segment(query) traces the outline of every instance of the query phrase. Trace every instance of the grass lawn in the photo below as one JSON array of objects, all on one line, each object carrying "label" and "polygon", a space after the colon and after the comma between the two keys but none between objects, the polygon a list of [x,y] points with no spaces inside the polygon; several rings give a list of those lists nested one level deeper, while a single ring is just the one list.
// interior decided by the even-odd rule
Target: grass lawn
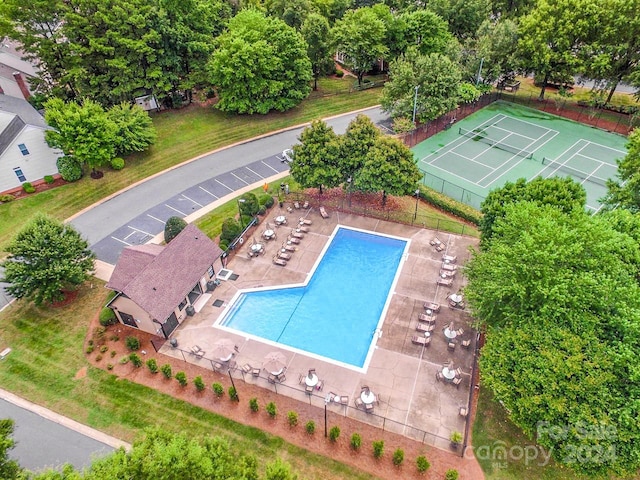
[{"label": "grass lawn", "polygon": [[[260,430],[246,426],[140,385],[121,379],[88,365],[83,355],[82,348],[89,322],[104,303],[107,295],[102,282],[94,280],[92,285],[84,286],[76,300],[67,306],[55,309],[37,308],[28,302],[17,302],[0,314],[2,348],[7,345],[12,346],[12,352],[0,365],[0,384],[7,390],[76,420],[122,439],[132,441],[145,427],[157,425],[171,432],[189,432],[194,436],[215,435],[231,441],[231,448],[241,453],[250,452],[256,456],[261,469],[277,457],[283,457],[299,472],[305,472],[305,479],[366,479],[370,476],[327,458],[308,452]],[[75,376],[84,367],[88,367],[85,376]]]},{"label": "grass lawn", "polygon": [[233,143],[276,130],[359,109],[373,106],[379,103],[381,88],[371,89],[349,93],[355,81],[351,76],[340,79],[328,78],[319,80],[319,88],[298,106],[288,112],[247,116],[225,114],[210,107],[193,105],[183,109],[164,112],[152,116],[158,135],[158,141],[149,151],[128,157],[124,169],[117,172],[108,168],[104,169],[105,176],[100,180],[93,180],[87,175],[77,182],[16,201],[0,205],[0,253],[19,227],[37,212],[47,213],[59,219],[65,219],[101,199],[147,177],[199,155]]}]

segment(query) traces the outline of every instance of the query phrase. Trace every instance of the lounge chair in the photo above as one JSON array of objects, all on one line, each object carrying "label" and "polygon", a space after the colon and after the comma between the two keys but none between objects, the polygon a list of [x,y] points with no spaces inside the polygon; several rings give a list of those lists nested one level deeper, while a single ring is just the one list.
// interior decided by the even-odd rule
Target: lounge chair
[{"label": "lounge chair", "polygon": [[289,252],[294,252],[296,251],[296,247],[292,245],[288,245],[285,243],[283,243],[282,248],[283,249]]},{"label": "lounge chair", "polygon": [[443,243],[436,237],[435,237],[428,243],[433,246],[440,245]]},{"label": "lounge chair", "polygon": [[412,343],[423,346],[426,346],[430,344],[431,338],[432,337],[427,337],[415,335],[412,338]]},{"label": "lounge chair", "polygon": [[432,302],[425,302],[424,305],[425,310],[430,310],[435,313],[436,313],[440,311],[440,304]]},{"label": "lounge chair", "polygon": [[203,357],[206,352],[199,347],[198,345],[195,345],[191,347],[191,351],[196,357],[201,358]]},{"label": "lounge chair", "polygon": [[435,328],[435,324],[430,324],[418,323],[416,326],[416,331],[423,332],[432,332]]},{"label": "lounge chair", "polygon": [[253,368],[249,363],[246,363],[241,369],[243,373],[248,374],[252,372]]},{"label": "lounge chair", "polygon": [[310,231],[309,227],[302,225],[301,225],[296,229],[299,230],[301,231],[299,232],[307,233],[311,232]]},{"label": "lounge chair", "polygon": [[309,202],[307,201],[305,201],[303,205],[303,209],[308,209],[309,207]]},{"label": "lounge chair", "polygon": [[440,270],[439,273],[440,277],[443,278],[452,278],[455,276],[456,272],[454,269],[454,271],[444,270]]},{"label": "lounge chair", "polygon": [[453,272],[457,270],[457,265],[453,264],[443,263],[441,267],[442,270],[451,271]]},{"label": "lounge chair", "polygon": [[285,260],[289,260],[292,258],[291,255],[292,254],[285,253],[280,251],[280,252],[277,253],[277,258]]},{"label": "lounge chair", "polygon": [[457,259],[457,256],[445,255],[443,255],[442,260],[446,263],[456,263]]},{"label": "lounge chair", "polygon": [[289,236],[288,241],[289,242],[291,242],[293,244],[300,244],[300,239],[296,237]]},{"label": "lounge chair", "polygon": [[462,369],[459,367],[455,369],[455,372],[457,377],[461,377],[462,375]]},{"label": "lounge chair", "polygon": [[295,201],[294,204],[294,208],[296,209],[300,209],[300,205],[298,201]]},{"label": "lounge chair", "polygon": [[320,215],[325,219],[329,218],[329,216],[324,207],[322,206],[320,206],[319,209]]},{"label": "lounge chair", "polygon": [[308,225],[306,226],[312,225],[312,221],[301,217],[299,221],[299,224],[302,225]]},{"label": "lounge chair", "polygon": [[437,285],[446,286],[451,286],[453,283],[453,279],[451,278],[446,278],[438,277],[436,281]]},{"label": "lounge chair", "polygon": [[273,258],[273,263],[276,265],[281,266],[285,266],[287,265],[287,261],[276,257]]},{"label": "lounge chair", "polygon": [[430,324],[435,324],[437,316],[433,315],[421,314],[419,314],[418,319],[421,323],[422,322]]},{"label": "lounge chair", "polygon": [[458,336],[462,336],[464,333],[464,329],[462,328],[458,328],[460,329],[456,330],[456,335]]},{"label": "lounge chair", "polygon": [[292,230],[291,235],[290,233],[291,237],[300,239],[304,238],[304,234],[299,232],[293,231]]}]

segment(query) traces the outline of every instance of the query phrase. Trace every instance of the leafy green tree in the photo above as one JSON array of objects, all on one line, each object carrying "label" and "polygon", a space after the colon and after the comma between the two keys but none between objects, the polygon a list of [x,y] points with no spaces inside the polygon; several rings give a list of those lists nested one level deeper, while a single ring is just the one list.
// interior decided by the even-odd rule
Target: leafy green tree
[{"label": "leafy green tree", "polygon": [[243,216],[253,217],[258,214],[258,212],[260,209],[260,204],[256,195],[251,192],[247,192],[240,197],[239,207],[240,211]]},{"label": "leafy green tree", "polygon": [[399,49],[398,54],[406,52],[407,48],[414,46],[420,54],[425,55],[433,53],[445,53],[449,45],[453,40],[452,34],[449,31],[447,22],[442,18],[432,11],[427,9],[424,9],[415,11],[402,13],[399,18],[403,21],[402,42]]},{"label": "leafy green tree", "polygon": [[390,64],[390,79],[384,86],[381,102],[383,109],[388,112],[393,118],[402,117],[412,118],[415,98],[415,88],[418,87],[416,105],[416,121],[427,122],[434,119],[455,108],[458,104],[461,73],[459,66],[446,56],[436,53],[421,56],[415,49],[409,49],[406,54]]},{"label": "leafy green tree", "polygon": [[54,302],[64,299],[64,292],[77,287],[85,281],[94,267],[94,255],[87,243],[71,225],[64,224],[40,213],[22,229],[9,244],[7,248],[9,255],[1,264],[4,269],[4,281],[10,285],[6,287],[7,292],[17,298],[30,298],[39,306],[45,302]]},{"label": "leafy green tree", "polygon": [[347,67],[357,76],[360,86],[365,73],[370,70],[376,61],[387,53],[387,48],[384,43],[386,30],[385,25],[372,8],[362,8],[355,10],[349,10],[336,24],[332,30],[332,36],[338,49],[344,56]]},{"label": "leafy green tree", "polygon": [[274,18],[268,18],[258,11],[245,9],[230,21],[228,30],[218,38],[218,46],[209,63],[210,82],[216,89],[219,99],[216,107],[223,111],[266,114],[271,110],[284,111],[294,107],[310,93],[309,81],[312,77],[311,64],[307,56],[307,46],[301,35],[282,21]]},{"label": "leafy green tree", "polygon": [[529,182],[524,179],[519,179],[515,182],[508,182],[502,187],[492,190],[481,204],[482,219],[480,224],[481,238],[481,245],[484,247],[489,245],[493,236],[495,223],[504,217],[506,210],[510,204],[521,201],[534,202],[539,205],[551,205],[565,213],[568,213],[575,210],[584,211],[586,204],[586,192],[582,186],[569,177],[556,177],[545,179],[539,177]]},{"label": "leafy green tree", "polygon": [[595,0],[538,0],[537,5],[531,12],[520,19],[518,46],[518,55],[523,69],[534,72],[536,76],[542,83],[539,99],[543,100],[547,84],[551,81],[573,81],[573,75],[579,71],[581,66],[580,57],[576,54],[587,42],[592,41],[597,24],[592,22],[598,11]]},{"label": "leafy green tree", "polygon": [[400,140],[382,135],[371,149],[362,169],[355,177],[354,188],[361,191],[383,191],[382,203],[384,206],[388,195],[404,195],[415,190],[422,175],[417,166],[412,152]]},{"label": "leafy green tree", "polygon": [[342,177],[340,165],[340,149],[339,140],[332,128],[322,121],[316,120],[310,126],[305,128],[299,138],[300,143],[293,146],[294,158],[290,165],[290,174],[303,188],[316,187],[322,192],[323,186],[330,188],[337,186],[342,182]]},{"label": "leafy green tree", "polygon": [[340,136],[340,167],[342,174],[342,182],[348,181],[350,177],[353,184],[357,183],[357,176],[364,166],[369,156],[370,151],[377,143],[381,135],[380,131],[368,116],[360,114],[350,122],[344,135]]},{"label": "leafy green tree", "polygon": [[9,480],[18,479],[21,471],[21,468],[17,462],[9,458],[8,452],[15,447],[15,441],[12,437],[14,430],[14,421],[8,418],[0,420],[0,477]]},{"label": "leafy green tree", "polygon": [[637,454],[640,428],[633,412],[640,396],[633,380],[640,374],[640,335],[637,327],[640,323],[640,290],[635,278],[640,251],[637,241],[629,235],[614,230],[604,216],[591,216],[584,211],[576,209],[566,213],[552,205],[541,205],[531,202],[517,202],[506,205],[504,217],[496,221],[491,246],[472,257],[465,270],[469,280],[465,293],[474,316],[488,333],[480,362],[485,383],[510,412],[511,420],[529,436],[553,453],[556,459],[587,475],[621,475],[635,473],[640,465]]},{"label": "leafy green tree", "polygon": [[352,6],[352,0],[311,0],[314,11],[315,11],[323,16],[332,24],[343,16],[346,11]]},{"label": "leafy green tree", "polygon": [[74,157],[82,164],[86,164],[94,171],[99,167],[106,165],[115,155],[115,151],[117,126],[109,117],[101,106],[92,100],[86,100],[81,104],[70,102],[66,103],[56,97],[46,101],[45,121],[56,130],[49,130],[44,134],[48,144],[53,147],[60,148],[66,155]]},{"label": "leafy green tree", "polygon": [[165,224],[164,233],[164,239],[167,244],[172,240],[188,225],[186,221],[182,218],[177,216],[172,216],[167,219]]},{"label": "leafy green tree", "polygon": [[114,147],[117,155],[126,155],[133,152],[139,152],[143,151],[153,144],[157,138],[155,128],[149,115],[139,106],[124,102],[114,106],[107,111],[107,117],[113,121],[116,127],[114,139]]},{"label": "leafy green tree", "polygon": [[477,31],[480,26],[490,15],[492,5],[491,0],[427,0],[427,7],[441,17],[448,23],[450,32],[458,38],[462,39],[475,36]]},{"label": "leafy green tree", "polygon": [[334,62],[332,56],[333,52],[331,48],[330,36],[330,28],[327,19],[321,15],[313,13],[308,15],[303,24],[301,29],[301,33],[307,43],[307,53],[311,62],[314,81],[314,85],[313,89],[317,91],[317,81],[320,76],[333,70]]},{"label": "leafy green tree", "polygon": [[299,30],[309,14],[313,11],[313,6],[309,0],[266,0],[265,5],[267,14],[274,17],[279,18],[284,21],[287,25]]},{"label": "leafy green tree", "polygon": [[629,210],[634,213],[640,213],[640,129],[636,129],[630,134],[627,146],[627,154],[622,160],[618,160],[618,180],[607,180],[607,193],[604,199],[604,205],[606,209],[624,208]]}]

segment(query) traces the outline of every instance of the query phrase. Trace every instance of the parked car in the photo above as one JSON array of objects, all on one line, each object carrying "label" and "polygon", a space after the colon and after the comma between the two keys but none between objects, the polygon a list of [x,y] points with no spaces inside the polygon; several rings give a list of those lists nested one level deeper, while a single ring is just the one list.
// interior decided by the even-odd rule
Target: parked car
[{"label": "parked car", "polygon": [[291,149],[285,149],[282,153],[282,155],[281,162],[286,163],[291,163],[293,159],[293,150]]}]

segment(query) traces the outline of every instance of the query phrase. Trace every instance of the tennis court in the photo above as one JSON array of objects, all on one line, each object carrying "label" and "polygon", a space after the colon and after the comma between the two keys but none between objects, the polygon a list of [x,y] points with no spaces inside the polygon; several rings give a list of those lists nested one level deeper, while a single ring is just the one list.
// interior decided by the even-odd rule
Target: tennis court
[{"label": "tennis court", "polygon": [[415,146],[412,150],[418,159],[418,166],[424,174],[423,183],[434,189],[477,208],[490,190],[502,186],[505,182],[525,178],[529,180],[537,177],[570,176],[583,185],[587,193],[588,208],[594,212],[600,209],[599,199],[606,193],[606,179],[615,178],[617,171],[616,160],[626,156],[626,138],[519,105],[498,101],[458,122],[448,129]]}]

